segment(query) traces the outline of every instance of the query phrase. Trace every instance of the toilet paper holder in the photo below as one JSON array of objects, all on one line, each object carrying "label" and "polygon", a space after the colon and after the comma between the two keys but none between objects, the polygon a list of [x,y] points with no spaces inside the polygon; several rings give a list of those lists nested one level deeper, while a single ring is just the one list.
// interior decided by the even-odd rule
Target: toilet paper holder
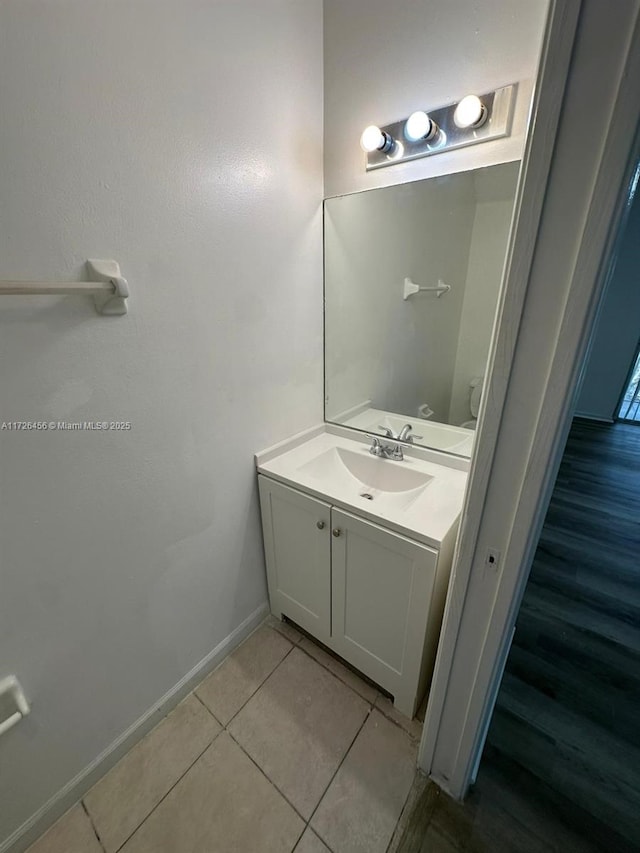
[{"label": "toilet paper holder", "polygon": [[15,676],[12,675],[0,680],[0,700],[8,696],[15,705],[16,710],[6,718],[0,722],[0,736],[7,732],[28,715],[30,711],[30,707],[26,699],[23,689]]}]

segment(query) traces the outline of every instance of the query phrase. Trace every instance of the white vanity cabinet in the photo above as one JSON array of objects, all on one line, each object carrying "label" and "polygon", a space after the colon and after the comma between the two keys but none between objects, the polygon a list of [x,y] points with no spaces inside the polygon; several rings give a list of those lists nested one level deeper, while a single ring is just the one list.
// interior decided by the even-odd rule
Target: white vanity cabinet
[{"label": "white vanity cabinet", "polygon": [[428,686],[432,672],[450,566],[439,565],[439,551],[260,474],[259,485],[271,611],[278,617],[287,616],[391,694],[395,705],[404,714],[412,718]]},{"label": "white vanity cabinet", "polygon": [[331,632],[331,508],[328,504],[260,475],[259,488],[271,613],[280,618],[285,615],[328,646]]}]

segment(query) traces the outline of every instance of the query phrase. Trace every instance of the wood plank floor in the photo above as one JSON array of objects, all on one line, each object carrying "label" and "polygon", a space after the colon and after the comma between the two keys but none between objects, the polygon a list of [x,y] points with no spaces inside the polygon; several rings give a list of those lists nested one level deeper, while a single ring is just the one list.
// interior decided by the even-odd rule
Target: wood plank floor
[{"label": "wood plank floor", "polygon": [[488,755],[516,764],[546,786],[545,790],[571,806],[567,812],[589,829],[590,836],[608,850],[640,850],[640,426],[625,424],[605,425],[576,420],[572,427],[517,622],[515,636],[488,737]]},{"label": "wood plank floor", "polygon": [[640,849],[640,426],[621,424],[607,426],[576,420],[571,431],[525,594],[476,785],[463,805],[454,802],[427,781],[411,799],[389,853],[520,853],[552,851],[559,853],[629,853]]},{"label": "wood plank floor", "polygon": [[611,853],[626,849],[614,846],[604,847],[593,841],[584,823],[577,829],[573,820],[566,817],[573,807],[517,764],[489,748],[477,782],[464,803],[455,802],[432,783],[418,777],[398,827],[398,832],[392,841],[387,853],[548,853],[598,853],[605,848]]}]

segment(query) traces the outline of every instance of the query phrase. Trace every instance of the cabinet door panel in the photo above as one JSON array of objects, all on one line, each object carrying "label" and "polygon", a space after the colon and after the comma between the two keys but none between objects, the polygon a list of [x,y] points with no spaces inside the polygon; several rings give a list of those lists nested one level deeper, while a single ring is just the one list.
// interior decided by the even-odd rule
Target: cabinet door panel
[{"label": "cabinet door panel", "polygon": [[323,641],[328,641],[330,633],[331,579],[330,556],[330,505],[269,479],[259,476],[260,496],[270,600],[272,612],[278,616],[285,615]]},{"label": "cabinet door panel", "polygon": [[332,647],[355,666],[394,695],[397,705],[403,713],[412,714],[418,686],[427,625],[436,574],[437,552],[425,546],[339,510],[332,509],[332,528],[338,528],[341,534],[332,540]]}]

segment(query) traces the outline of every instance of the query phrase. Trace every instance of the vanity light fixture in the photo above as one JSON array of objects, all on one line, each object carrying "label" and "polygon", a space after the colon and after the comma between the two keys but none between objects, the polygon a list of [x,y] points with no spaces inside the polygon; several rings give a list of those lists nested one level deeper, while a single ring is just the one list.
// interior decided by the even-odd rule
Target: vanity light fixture
[{"label": "vanity light fixture", "polygon": [[420,110],[412,113],[407,120],[404,127],[404,135],[407,140],[411,142],[416,142],[420,140],[428,141],[433,140],[439,135],[439,127],[426,112]]},{"label": "vanity light fixture", "polygon": [[458,104],[455,110],[453,118],[455,124],[459,129],[477,128],[481,127],[487,121],[488,115],[488,109],[478,96],[474,95],[466,95]]},{"label": "vanity light fixture", "polygon": [[363,132],[360,139],[360,144],[363,150],[368,153],[376,151],[387,153],[393,150],[395,144],[394,139],[389,133],[381,130],[378,126],[370,125]]},{"label": "vanity light fixture", "polygon": [[359,142],[366,155],[366,167],[367,171],[397,164],[510,135],[513,109],[517,84],[511,84],[493,91],[465,96],[460,101],[444,106],[415,111],[407,118],[382,126],[371,125],[365,129]]}]

